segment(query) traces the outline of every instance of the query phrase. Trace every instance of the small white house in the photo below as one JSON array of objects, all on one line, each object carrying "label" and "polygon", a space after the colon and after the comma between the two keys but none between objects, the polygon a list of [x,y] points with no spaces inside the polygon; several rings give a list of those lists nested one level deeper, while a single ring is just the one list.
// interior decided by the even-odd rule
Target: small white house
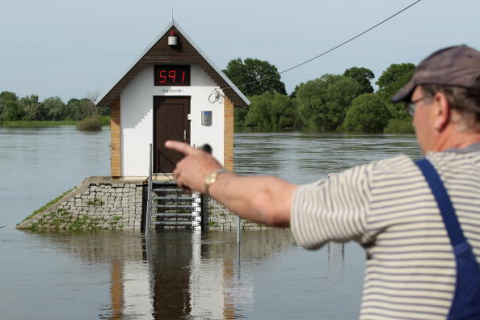
[{"label": "small white house", "polygon": [[181,154],[164,148],[165,140],[177,140],[184,141],[194,146],[200,146],[207,143],[212,147],[214,156],[222,162],[226,169],[233,170],[234,126],[234,107],[249,105],[249,101],[221,70],[215,66],[179,26],[178,23],[172,21],[166,29],[114,85],[98,98],[97,106],[111,107],[111,121],[110,125],[111,135],[111,177],[146,177],[149,173],[149,145],[153,144],[153,165],[154,173],[169,174],[181,158]]}]

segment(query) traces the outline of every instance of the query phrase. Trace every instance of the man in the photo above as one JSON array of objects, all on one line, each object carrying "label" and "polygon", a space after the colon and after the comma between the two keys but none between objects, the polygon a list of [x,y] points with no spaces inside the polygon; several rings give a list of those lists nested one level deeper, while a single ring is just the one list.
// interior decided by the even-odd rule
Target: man
[{"label": "man", "polygon": [[[413,160],[404,155],[359,166],[309,185],[297,186],[274,177],[242,177],[230,172],[224,172],[220,164],[206,153],[182,143],[169,141],[166,146],[186,154],[173,173],[180,185],[209,195],[243,218],[273,226],[290,226],[297,242],[307,249],[317,249],[329,241],[344,242],[354,240],[364,246],[367,252],[366,272],[361,313],[361,319],[445,319],[450,309],[455,290],[456,264],[451,244],[437,204],[423,175]],[[480,52],[466,46],[456,46],[435,52],[420,63],[409,83],[393,97],[392,102],[405,102],[413,116],[413,123],[420,148],[439,173],[451,199],[465,236],[473,248],[476,260],[480,262]]]}]

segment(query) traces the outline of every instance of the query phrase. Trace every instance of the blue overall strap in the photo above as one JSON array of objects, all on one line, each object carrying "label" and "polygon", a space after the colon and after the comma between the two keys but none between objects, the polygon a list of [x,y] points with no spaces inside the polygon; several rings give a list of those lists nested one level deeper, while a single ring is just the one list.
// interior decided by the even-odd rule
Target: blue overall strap
[{"label": "blue overall strap", "polygon": [[459,224],[456,214],[449,196],[437,172],[431,163],[431,162],[426,159],[422,159],[415,162],[420,169],[421,169],[432,192],[437,202],[452,245],[454,247],[461,243],[466,242],[466,239]]},{"label": "blue overall strap", "polygon": [[427,159],[423,159],[415,162],[423,173],[432,191],[437,202],[446,228],[452,245],[456,264],[456,280],[454,297],[451,305],[447,319],[450,320],[476,320],[480,319],[480,267],[473,252],[472,248],[466,239],[460,226],[451,201],[445,188],[437,172],[431,163]]}]

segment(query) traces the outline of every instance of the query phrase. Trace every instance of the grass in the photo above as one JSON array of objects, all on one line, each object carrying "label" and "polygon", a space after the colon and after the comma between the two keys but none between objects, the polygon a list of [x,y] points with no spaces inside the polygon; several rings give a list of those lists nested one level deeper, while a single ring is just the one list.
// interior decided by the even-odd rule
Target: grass
[{"label": "grass", "polygon": [[32,218],[37,214],[43,211],[49,207],[57,202],[67,194],[71,192],[71,191],[75,189],[75,187],[65,192],[56,198],[50,201],[40,208],[38,209],[33,212],[22,221],[23,222]]},{"label": "grass", "polygon": [[96,198],[92,198],[94,199],[88,201],[87,204],[90,206],[103,206],[104,204],[104,203],[101,199],[94,197]]},{"label": "grass", "polygon": [[209,221],[208,224],[209,227],[214,227],[212,228],[220,227],[219,223],[215,221]]},{"label": "grass", "polygon": [[78,121],[74,121],[66,120],[64,121],[0,121],[0,126],[9,127],[19,128],[38,127],[64,126],[67,125],[71,126],[76,125],[80,122]]},{"label": "grass", "polygon": [[[105,217],[93,217],[86,215],[75,216],[70,212],[64,209],[58,209],[41,217],[36,222],[31,224],[27,229],[34,231],[49,230],[106,230],[110,229],[112,230],[123,229],[123,225],[121,223],[121,216],[113,216],[109,222]],[[110,227],[106,226],[107,223]]]},{"label": "grass", "polygon": [[[42,127],[67,126],[78,126],[81,121],[72,120],[50,121],[27,121],[22,120],[18,121],[0,121],[0,126],[7,127],[17,128]],[[109,126],[110,120],[110,116],[103,116],[99,118],[99,123],[103,126]]]}]

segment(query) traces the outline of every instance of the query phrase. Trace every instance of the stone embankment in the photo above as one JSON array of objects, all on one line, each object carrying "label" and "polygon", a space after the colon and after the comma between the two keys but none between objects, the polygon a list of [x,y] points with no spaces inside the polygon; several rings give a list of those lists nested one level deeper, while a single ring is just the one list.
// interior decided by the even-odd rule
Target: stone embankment
[{"label": "stone embankment", "polygon": [[91,177],[86,179],[79,185],[55,203],[16,226],[20,229],[41,230],[50,230],[55,229],[64,230],[122,229],[140,229],[142,224],[142,218],[143,198],[146,187],[143,181],[115,180],[108,177]]},{"label": "stone embankment", "polygon": [[[18,229],[41,230],[138,230],[143,229],[144,224],[147,192],[147,186],[145,180],[129,180],[113,179],[109,177],[88,177],[80,184],[57,201],[37,213],[33,214],[17,225]],[[202,218],[203,230],[227,231],[237,230],[237,217],[214,199],[210,199],[207,205],[203,206]],[[246,230],[263,230],[268,228],[265,226],[245,220],[241,220],[241,229]]]},{"label": "stone embankment", "polygon": [[[208,230],[225,231],[232,231],[237,229],[238,222],[237,221],[237,216],[235,215],[218,202],[212,199],[210,199],[208,207]],[[241,228],[244,230],[265,230],[270,228],[260,224],[256,223],[246,220],[241,219]]]}]

